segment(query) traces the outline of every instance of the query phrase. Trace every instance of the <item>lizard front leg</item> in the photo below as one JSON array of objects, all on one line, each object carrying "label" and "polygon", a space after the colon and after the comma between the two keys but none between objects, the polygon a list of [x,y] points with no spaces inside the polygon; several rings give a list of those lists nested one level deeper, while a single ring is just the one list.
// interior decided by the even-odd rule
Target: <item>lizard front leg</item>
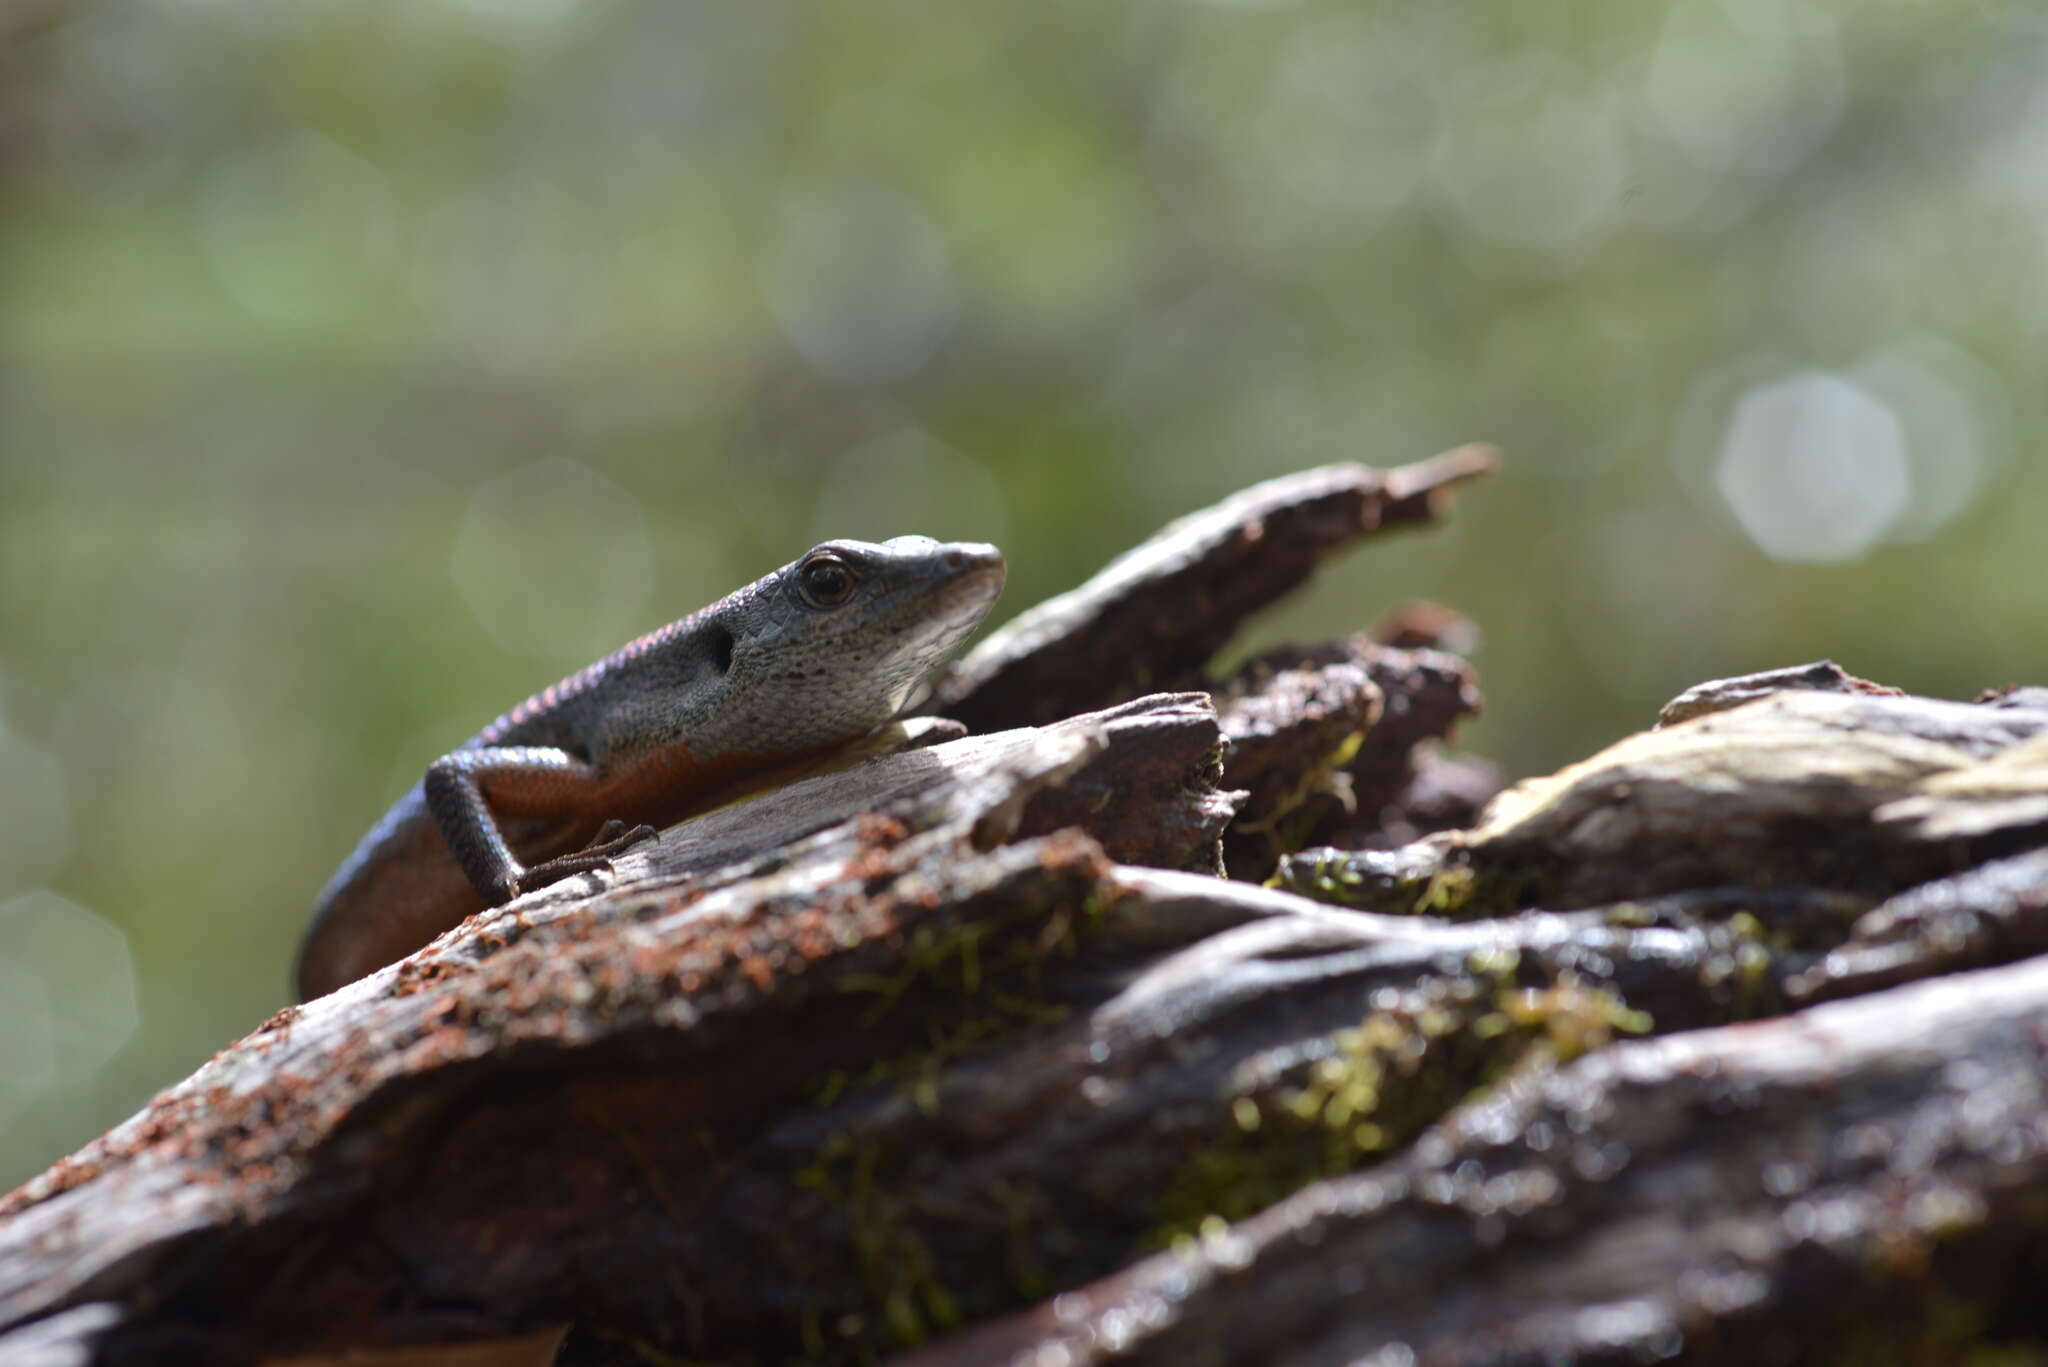
[{"label": "lizard front leg", "polygon": [[623,822],[608,820],[588,847],[529,867],[521,864],[505,840],[492,806],[512,814],[571,817],[599,791],[602,779],[595,767],[557,747],[490,747],[455,751],[430,766],[423,783],[426,806],[451,853],[478,892],[493,906],[573,874],[605,867],[614,856],[657,833],[650,825],[627,828]]}]

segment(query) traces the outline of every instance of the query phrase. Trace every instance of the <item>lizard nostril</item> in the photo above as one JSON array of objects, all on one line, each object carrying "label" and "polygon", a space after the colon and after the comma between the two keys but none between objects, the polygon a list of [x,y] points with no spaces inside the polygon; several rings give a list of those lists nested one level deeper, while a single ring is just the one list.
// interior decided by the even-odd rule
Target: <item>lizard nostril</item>
[{"label": "lizard nostril", "polygon": [[986,568],[1000,563],[1000,558],[994,551],[993,547],[968,545],[955,549],[950,549],[943,555],[943,566],[950,572]]}]

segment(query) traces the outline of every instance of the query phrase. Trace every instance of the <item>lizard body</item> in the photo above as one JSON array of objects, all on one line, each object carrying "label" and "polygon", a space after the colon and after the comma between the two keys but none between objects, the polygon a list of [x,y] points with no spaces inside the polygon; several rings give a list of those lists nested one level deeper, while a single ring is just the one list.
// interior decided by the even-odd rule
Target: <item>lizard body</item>
[{"label": "lizard body", "polygon": [[597,868],[653,831],[788,774],[893,719],[917,684],[975,629],[1001,591],[1005,564],[993,546],[903,536],[886,542],[833,541],[691,616],[649,634],[519,704],[435,764],[366,835],[321,893],[300,949],[296,984],[302,999],[321,995],[411,952],[473,913],[563,877]]}]

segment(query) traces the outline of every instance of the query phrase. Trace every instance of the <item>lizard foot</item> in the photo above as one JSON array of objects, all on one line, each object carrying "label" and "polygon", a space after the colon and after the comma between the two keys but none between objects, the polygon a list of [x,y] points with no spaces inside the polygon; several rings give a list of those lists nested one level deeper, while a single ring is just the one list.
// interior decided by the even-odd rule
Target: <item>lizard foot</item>
[{"label": "lizard foot", "polygon": [[608,868],[613,858],[634,846],[659,834],[655,828],[644,824],[628,828],[622,821],[609,820],[597,833],[590,844],[580,850],[551,859],[527,868],[518,880],[518,891],[530,892],[576,874]]}]

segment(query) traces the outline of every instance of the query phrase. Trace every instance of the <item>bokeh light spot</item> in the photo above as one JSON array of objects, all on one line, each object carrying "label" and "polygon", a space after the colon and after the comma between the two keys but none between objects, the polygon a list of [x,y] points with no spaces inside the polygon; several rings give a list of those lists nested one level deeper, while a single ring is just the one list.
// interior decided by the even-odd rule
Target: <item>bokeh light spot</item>
[{"label": "bokeh light spot", "polygon": [[43,976],[27,965],[0,954],[0,1040],[5,1040],[5,1048],[0,1050],[0,1130],[4,1130],[35,1098],[49,1088],[56,1075],[56,1046],[57,1024]]},{"label": "bokeh light spot", "polygon": [[1847,82],[1831,18],[1808,4],[1782,3],[1769,15],[1754,5],[1735,12],[1728,6],[1704,3],[1673,8],[1647,67],[1645,90],[1652,125],[1706,169],[1764,175],[1783,172],[1801,162],[1838,123],[1847,101]]},{"label": "bokeh light spot", "polygon": [[0,1036],[12,1056],[0,1068],[0,1111],[31,1102],[38,1091],[60,1086],[70,1091],[84,1087],[133,1034],[140,1020],[133,958],[125,932],[82,905],[42,888],[0,903]]},{"label": "bokeh light spot", "polygon": [[68,860],[72,847],[71,814],[64,766],[55,754],[12,732],[0,721],[0,796],[0,897],[45,884]]},{"label": "bokeh light spot", "polygon": [[273,322],[299,324],[322,321],[355,308],[365,286],[382,280],[394,257],[395,226],[386,179],[378,169],[325,136],[301,128],[222,163],[209,176],[196,205],[199,236],[214,274],[237,304],[255,316]]},{"label": "bokeh light spot", "polygon": [[643,621],[651,587],[651,549],[644,509],[638,497],[588,467],[560,458],[549,458],[489,481],[476,490],[457,532],[451,568],[456,584],[491,637],[505,650],[544,656],[596,657],[653,624]]},{"label": "bokeh light spot", "polygon": [[1903,428],[1893,410],[1860,388],[1836,376],[1809,372],[1751,392],[1737,403],[1722,446],[1716,474],[1718,489],[1751,539],[1770,557],[1789,561],[1830,562],[1856,558],[1878,542],[1905,510],[1911,491]]},{"label": "bokeh light spot", "polygon": [[2008,453],[2010,400],[2003,379],[1942,337],[1918,336],[1886,347],[1853,369],[1855,383],[1889,403],[1904,425],[1913,491],[1911,502],[1890,535],[1896,541],[1920,541],[1932,536],[1974,503]]},{"label": "bokeh light spot", "polygon": [[828,464],[818,487],[813,525],[814,541],[848,537],[877,540],[905,534],[927,534],[942,540],[1002,541],[1005,527],[1000,489],[985,467],[918,430],[905,427],[850,449]]},{"label": "bokeh light spot", "polygon": [[552,179],[528,175],[488,181],[441,196],[426,213],[407,265],[408,287],[450,347],[492,368],[512,374],[533,374],[558,365],[588,341],[613,306],[610,236]]},{"label": "bokeh light spot", "polygon": [[1261,209],[1283,220],[1291,231],[1308,237],[1344,241],[1370,231],[1412,197],[1428,139],[1430,102],[1414,77],[1420,60],[1406,32],[1375,15],[1346,13],[1309,22],[1279,52],[1263,105],[1243,129],[1245,150],[1232,169],[1260,199]]},{"label": "bokeh light spot", "polygon": [[1444,204],[1467,234],[1512,246],[1550,252],[1568,252],[1593,238],[1613,222],[1628,172],[1628,159],[1611,121],[1599,106],[1546,92],[1526,100],[1503,101],[1468,110],[1447,128],[1432,158],[1432,170]]},{"label": "bokeh light spot", "polygon": [[774,314],[797,351],[823,374],[846,382],[868,384],[902,379],[920,370],[953,324],[958,308],[947,240],[936,224],[909,199],[876,184],[804,189],[788,196],[780,240],[764,268],[764,286]]}]

